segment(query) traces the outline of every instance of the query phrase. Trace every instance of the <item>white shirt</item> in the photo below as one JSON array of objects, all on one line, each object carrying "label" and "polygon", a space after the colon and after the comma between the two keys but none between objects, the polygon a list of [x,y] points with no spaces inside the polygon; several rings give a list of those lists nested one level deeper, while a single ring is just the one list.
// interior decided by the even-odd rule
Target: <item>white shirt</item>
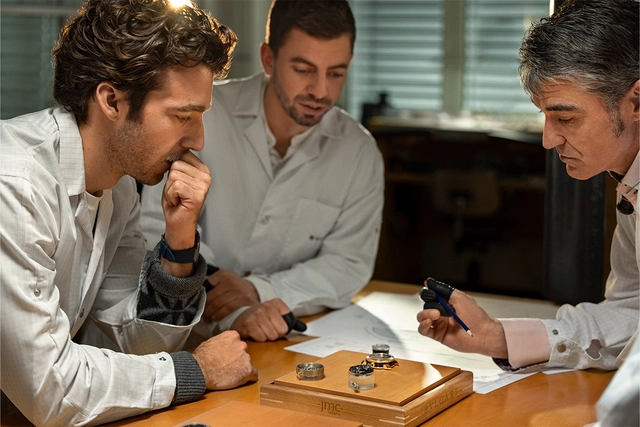
[{"label": "white shirt", "polygon": [[[326,308],[340,308],[348,305],[351,299],[371,278],[375,261],[381,224],[384,186],[384,169],[382,157],[372,136],[354,119],[336,106],[327,112],[318,125],[293,138],[291,151],[275,172],[271,161],[266,124],[262,116],[263,93],[267,78],[260,74],[249,78],[221,82],[214,87],[212,108],[204,114],[205,146],[199,156],[211,170],[212,182],[199,224],[201,228],[201,252],[208,263],[237,272],[254,284],[262,302],[279,297],[298,315],[314,314]],[[141,228],[150,243],[156,240],[164,228],[164,217],[158,207],[163,184],[145,188],[142,193]],[[237,311],[222,322],[220,329],[228,329]]]},{"label": "white shirt", "polygon": [[[137,227],[139,212],[135,182],[131,177],[122,178],[113,189],[103,191],[95,221],[88,206],[81,138],[73,116],[59,107],[1,122],[0,191],[0,283],[2,307],[0,314],[2,335],[1,358],[1,389],[30,421],[39,426],[62,426],[98,424],[168,406],[173,399],[176,382],[171,356],[159,350],[173,351],[181,348],[192,326],[177,326],[136,319],[138,287],[146,251],[144,240]],[[71,339],[89,315],[127,354],[74,343]],[[195,321],[199,320],[203,307],[203,301]]]},{"label": "white shirt", "polygon": [[640,425],[640,342],[637,331],[619,358],[619,369],[597,402],[596,407],[598,422],[591,426],[598,427],[609,427],[636,426]]},{"label": "white shirt", "polygon": [[[554,320],[544,319],[500,319],[505,331],[509,355],[509,362],[514,368],[524,367],[538,369],[542,367],[569,367],[581,369],[594,368],[610,370],[616,368],[617,357],[628,344],[631,337],[637,332],[640,319],[640,217],[638,213],[637,188],[640,174],[640,152],[622,181],[629,185],[618,185],[617,190],[629,198],[634,206],[634,214],[626,215],[616,212],[618,224],[614,233],[611,250],[611,271],[606,282],[605,300],[597,304],[591,303],[581,303],[576,306],[566,305],[560,307]],[[527,367],[530,363],[536,365]]]}]

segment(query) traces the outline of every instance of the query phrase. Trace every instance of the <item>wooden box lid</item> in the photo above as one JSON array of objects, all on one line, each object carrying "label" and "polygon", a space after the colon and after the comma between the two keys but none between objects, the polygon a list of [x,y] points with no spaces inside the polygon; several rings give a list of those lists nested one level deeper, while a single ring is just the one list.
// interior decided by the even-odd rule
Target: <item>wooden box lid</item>
[{"label": "wooden box lid", "polygon": [[433,389],[459,374],[460,368],[430,364],[406,360],[398,360],[398,365],[388,370],[374,369],[374,376],[375,386],[372,390],[356,391],[348,387],[348,371],[351,366],[360,364],[368,354],[345,350],[341,350],[317,361],[323,365],[325,378],[321,380],[307,381],[298,379],[295,371],[274,380],[275,385],[285,386],[349,397],[356,397],[360,399],[400,406]]}]

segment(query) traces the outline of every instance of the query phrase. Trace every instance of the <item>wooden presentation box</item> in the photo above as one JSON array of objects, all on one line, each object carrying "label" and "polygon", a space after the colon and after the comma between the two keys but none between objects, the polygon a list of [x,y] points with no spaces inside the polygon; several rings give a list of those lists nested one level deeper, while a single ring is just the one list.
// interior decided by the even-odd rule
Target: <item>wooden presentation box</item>
[{"label": "wooden presentation box", "polygon": [[311,381],[299,380],[295,371],[262,386],[260,390],[261,404],[347,420],[359,421],[366,426],[395,426],[412,427],[420,424],[472,393],[473,389],[473,373],[457,368],[398,359],[398,365],[388,370],[374,369],[375,386],[372,390],[356,391],[348,387],[348,371],[351,366],[361,364],[367,355],[362,353],[343,350],[317,361],[323,365],[325,377],[320,380]]}]

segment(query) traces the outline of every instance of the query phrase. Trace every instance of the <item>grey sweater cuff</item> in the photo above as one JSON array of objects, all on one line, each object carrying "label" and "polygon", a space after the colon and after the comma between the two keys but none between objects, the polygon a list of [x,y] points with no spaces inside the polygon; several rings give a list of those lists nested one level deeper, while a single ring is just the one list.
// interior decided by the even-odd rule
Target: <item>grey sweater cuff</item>
[{"label": "grey sweater cuff", "polygon": [[191,297],[200,292],[201,288],[206,276],[207,265],[201,254],[194,266],[192,275],[188,277],[182,278],[175,277],[165,272],[161,265],[159,250],[160,243],[159,242],[149,256],[149,268],[147,274],[148,283],[153,287],[155,291],[169,298],[174,298],[183,299]]},{"label": "grey sweater cuff", "polygon": [[176,381],[176,389],[172,403],[172,405],[175,405],[193,401],[201,397],[206,390],[206,384],[204,376],[198,363],[191,353],[184,351],[174,353],[170,353],[174,366]]},{"label": "grey sweater cuff", "polygon": [[154,250],[147,253],[138,299],[137,310],[137,318],[182,326],[191,324],[197,313],[201,298],[202,284],[204,280],[207,267],[202,255],[194,265],[194,271],[191,276],[183,278],[175,277],[165,272],[161,265],[159,251],[159,244]]}]

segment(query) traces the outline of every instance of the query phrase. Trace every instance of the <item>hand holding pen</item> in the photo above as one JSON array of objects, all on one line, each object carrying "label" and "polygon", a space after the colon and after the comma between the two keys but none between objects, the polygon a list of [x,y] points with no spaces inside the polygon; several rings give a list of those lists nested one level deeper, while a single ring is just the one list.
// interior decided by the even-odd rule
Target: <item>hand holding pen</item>
[{"label": "hand holding pen", "polygon": [[424,283],[425,287],[421,290],[420,297],[425,303],[423,309],[429,309],[431,308],[439,310],[442,316],[451,316],[466,333],[473,338],[473,334],[467,326],[457,315],[454,308],[449,305],[447,302],[455,288],[429,277]]},{"label": "hand holding pen", "polygon": [[475,300],[465,293],[445,283],[436,280],[429,277],[425,282],[425,286],[420,293],[420,297],[424,302],[423,309],[417,315],[419,333],[437,341],[457,351],[478,353],[497,358],[507,358],[508,354],[505,335],[502,323],[488,314]]}]

